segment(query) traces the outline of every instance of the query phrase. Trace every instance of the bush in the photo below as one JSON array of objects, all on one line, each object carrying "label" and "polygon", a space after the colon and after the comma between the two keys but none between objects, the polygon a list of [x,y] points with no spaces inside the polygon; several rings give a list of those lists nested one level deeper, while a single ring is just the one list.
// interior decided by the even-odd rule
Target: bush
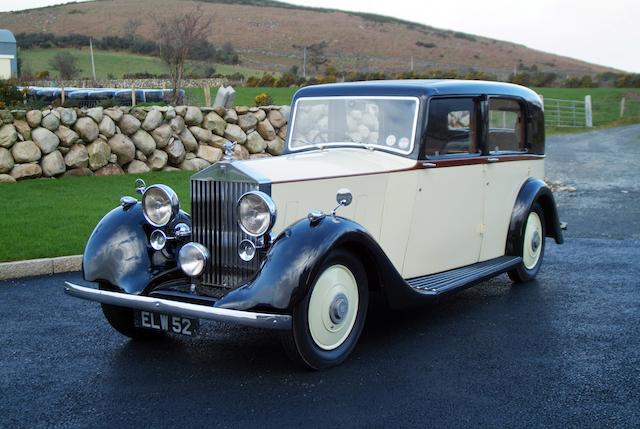
[{"label": "bush", "polygon": [[17,82],[14,80],[0,80],[0,107],[2,108],[13,107],[22,104],[25,98],[25,95],[17,89]]},{"label": "bush", "polygon": [[50,78],[50,74],[48,70],[43,70],[36,72],[35,77],[39,80],[47,80]]},{"label": "bush", "polygon": [[271,105],[273,104],[273,100],[271,96],[269,94],[265,93],[261,93],[255,97],[255,102],[256,106],[264,106]]}]

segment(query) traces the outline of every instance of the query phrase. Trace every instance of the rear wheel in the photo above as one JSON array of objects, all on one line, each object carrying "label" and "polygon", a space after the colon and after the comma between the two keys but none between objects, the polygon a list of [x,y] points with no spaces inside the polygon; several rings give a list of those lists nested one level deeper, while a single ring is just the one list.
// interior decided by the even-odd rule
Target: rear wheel
[{"label": "rear wheel", "polygon": [[360,261],[351,254],[343,250],[336,250],[331,253],[321,267],[306,297],[293,310],[293,331],[284,334],[283,343],[292,359],[313,369],[319,370],[337,365],[344,361],[354,349],[363,328],[368,306],[368,289],[366,272]]},{"label": "rear wheel", "polygon": [[544,214],[539,204],[535,203],[532,207],[528,215],[522,239],[522,247],[521,251],[522,261],[519,266],[508,272],[509,277],[515,282],[519,283],[531,281],[535,278],[539,271],[543,261],[545,245],[545,237]]},{"label": "rear wheel", "polygon": [[[165,334],[159,331],[155,331],[137,327],[135,326],[134,317],[134,309],[106,304],[101,304],[102,310],[105,317],[109,323],[115,330],[124,335],[135,340],[152,340],[162,338]],[[98,288],[101,290],[113,290],[113,288],[106,284],[101,283]]]}]

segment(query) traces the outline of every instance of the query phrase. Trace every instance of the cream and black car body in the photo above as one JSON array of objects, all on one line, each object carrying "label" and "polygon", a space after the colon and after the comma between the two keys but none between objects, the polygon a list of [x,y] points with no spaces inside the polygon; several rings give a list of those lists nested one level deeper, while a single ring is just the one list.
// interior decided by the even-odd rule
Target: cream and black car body
[{"label": "cream and black car body", "polygon": [[133,338],[147,338],[171,332],[193,335],[201,318],[281,330],[286,348],[293,357],[315,370],[341,363],[353,350],[364,325],[370,294],[380,294],[392,308],[417,305],[506,272],[514,282],[530,282],[540,270],[547,236],[562,244],[563,239],[554,198],[544,180],[544,119],[542,102],[535,92],[517,85],[479,81],[427,80],[423,81],[383,81],[321,85],[302,88],[294,96],[284,156],[242,161],[231,159],[233,143],[227,144],[227,158],[191,177],[191,214],[180,210],[177,195],[165,185],[140,186],[142,202],[128,196],[97,225],[86,246],[83,262],[84,280],[98,284],[93,288],[66,283],[67,294],[101,302],[106,318],[116,330]]}]

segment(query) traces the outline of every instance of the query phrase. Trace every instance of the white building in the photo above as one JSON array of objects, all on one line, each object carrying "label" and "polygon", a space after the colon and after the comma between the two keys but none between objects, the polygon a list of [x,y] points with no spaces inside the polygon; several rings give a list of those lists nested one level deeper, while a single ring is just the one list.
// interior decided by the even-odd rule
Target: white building
[{"label": "white building", "polygon": [[8,79],[17,77],[17,46],[15,37],[11,31],[4,29],[0,29],[0,79]]}]

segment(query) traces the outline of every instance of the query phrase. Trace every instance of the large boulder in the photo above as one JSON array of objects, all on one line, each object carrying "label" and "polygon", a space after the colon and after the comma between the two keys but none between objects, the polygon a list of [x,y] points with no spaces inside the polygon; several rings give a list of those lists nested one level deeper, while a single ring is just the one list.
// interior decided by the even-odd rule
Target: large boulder
[{"label": "large boulder", "polygon": [[44,156],[41,162],[42,171],[43,175],[47,177],[51,177],[63,174],[66,170],[64,159],[61,153],[57,150]]},{"label": "large boulder", "polygon": [[40,166],[36,163],[28,163],[26,164],[16,164],[12,170],[10,174],[15,180],[34,178],[40,177],[42,174],[42,170]]},{"label": "large boulder", "polygon": [[177,134],[181,133],[185,128],[185,122],[182,116],[177,116],[170,121],[170,125],[173,131]]},{"label": "large boulder", "polygon": [[147,164],[152,170],[157,171],[161,170],[167,165],[168,161],[168,157],[167,153],[161,150],[155,150],[151,155],[147,157]]},{"label": "large boulder", "polygon": [[74,168],[66,171],[63,176],[66,177],[79,177],[88,176],[92,176],[95,174],[89,168],[85,167],[77,167],[79,168]]},{"label": "large boulder", "polygon": [[116,134],[116,126],[113,120],[105,114],[99,124],[99,132],[106,137],[109,138]]},{"label": "large boulder", "polygon": [[87,167],[89,159],[87,148],[84,144],[74,144],[70,149],[65,158],[65,164],[70,168],[83,168]]},{"label": "large boulder", "polygon": [[211,165],[206,161],[202,159],[198,158],[194,158],[192,159],[183,161],[179,166],[180,170],[193,171],[199,171]]},{"label": "large boulder", "polygon": [[98,138],[99,133],[99,129],[97,124],[92,118],[84,117],[77,120],[74,126],[75,131],[77,132],[81,139],[88,143],[93,141]]},{"label": "large boulder", "polygon": [[131,136],[131,139],[134,143],[135,147],[146,155],[151,154],[156,148],[155,140],[151,136],[151,135],[144,130],[140,129]]},{"label": "large boulder", "polygon": [[268,120],[264,120],[260,122],[259,122],[256,129],[259,134],[266,140],[274,140],[276,136],[276,134],[275,130],[272,125]]},{"label": "large boulder", "polygon": [[205,143],[210,143],[213,139],[213,134],[210,130],[194,126],[190,127],[189,126],[189,130],[198,141],[198,142]]},{"label": "large boulder", "polygon": [[13,124],[15,128],[23,140],[31,140],[31,129],[27,122],[24,120],[15,120]]},{"label": "large boulder", "polygon": [[12,113],[8,110],[0,110],[0,122],[4,123],[5,124],[9,124],[13,122],[15,118],[14,118]]},{"label": "large boulder", "polygon": [[[198,147],[198,142],[194,136],[189,129],[186,128],[179,134],[179,138],[182,142],[184,147],[187,152],[195,152]],[[190,128],[196,128],[195,126]]]},{"label": "large boulder", "polygon": [[223,137],[227,122],[215,112],[210,112],[204,117],[202,125],[205,129],[209,130],[218,135]]},{"label": "large boulder", "polygon": [[79,135],[71,129],[63,125],[61,125],[55,132],[55,134],[59,139],[61,145],[65,147],[70,147],[79,139]]},{"label": "large boulder", "polygon": [[165,149],[168,155],[169,162],[175,165],[179,164],[185,159],[186,153],[183,143],[178,139],[174,139]]},{"label": "large boulder", "polygon": [[130,114],[132,115],[141,122],[144,121],[147,115],[147,111],[145,109],[137,107],[135,107],[130,110]]},{"label": "large boulder", "polygon": [[250,158],[250,154],[246,147],[243,145],[237,144],[239,145],[235,145],[234,150],[234,156],[233,154],[234,159],[239,160],[245,160]]},{"label": "large boulder", "polygon": [[113,121],[118,122],[121,120],[124,114],[121,109],[115,108],[109,108],[104,110],[103,114],[111,118]]},{"label": "large boulder", "polygon": [[192,106],[188,106],[184,116],[184,120],[187,125],[200,125],[203,120],[203,116],[201,111],[199,108]]},{"label": "large boulder", "polygon": [[257,109],[254,113],[254,114],[258,120],[260,122],[266,119],[266,112],[262,109]]},{"label": "large boulder", "polygon": [[229,124],[225,130],[224,137],[230,141],[234,141],[240,144],[244,144],[246,142],[247,136],[243,130],[237,125],[233,124]]},{"label": "large boulder", "polygon": [[205,160],[210,163],[214,163],[222,159],[223,154],[222,150],[218,148],[205,145],[200,145],[197,152],[197,157]]},{"label": "large boulder", "polygon": [[162,112],[158,109],[154,109],[149,112],[144,120],[141,127],[147,131],[151,131],[155,129],[161,125],[163,120]]},{"label": "large boulder", "polygon": [[39,147],[43,154],[47,154],[53,152],[59,145],[60,141],[56,134],[47,129],[41,127],[33,130],[31,134],[32,134],[32,138],[35,143]]},{"label": "large boulder", "polygon": [[266,142],[267,146],[266,150],[269,154],[274,155],[281,155],[284,151],[285,143],[284,145],[284,140],[278,137],[277,136],[274,140],[268,141]]},{"label": "large boulder", "polygon": [[119,127],[122,133],[128,135],[132,135],[140,129],[141,123],[137,118],[129,114],[124,114],[119,123]]},{"label": "large boulder", "polygon": [[235,110],[232,107],[231,109],[227,109],[223,118],[224,118],[225,122],[232,124],[237,124],[238,120],[238,115]]},{"label": "large boulder", "polygon": [[63,125],[67,126],[71,126],[76,122],[77,118],[77,114],[75,110],[71,108],[59,108],[58,112],[60,116],[60,121]]},{"label": "large boulder", "polygon": [[111,154],[111,149],[109,145],[104,141],[99,138],[92,143],[87,146],[87,150],[89,158],[89,168],[95,171],[100,168],[107,165]]},{"label": "large boulder", "polygon": [[92,118],[95,123],[99,124],[102,120],[104,115],[104,111],[103,107],[99,106],[97,107],[91,108],[86,110],[85,115],[90,118]]},{"label": "large boulder", "polygon": [[227,140],[223,137],[219,136],[215,134],[212,134],[212,139],[209,143],[209,145],[222,149],[224,148],[224,144]]},{"label": "large boulder", "polygon": [[123,175],[124,173],[123,169],[118,165],[116,164],[111,163],[97,170],[95,173],[96,176],[108,176]]},{"label": "large boulder", "polygon": [[264,139],[260,135],[257,131],[252,131],[247,135],[247,139],[245,145],[250,154],[261,153],[266,149],[267,145]]},{"label": "large boulder", "polygon": [[122,166],[130,162],[134,159],[136,149],[134,143],[126,136],[122,134],[117,134],[107,141],[111,149],[112,153],[116,155],[118,164]]},{"label": "large boulder", "polygon": [[5,148],[0,148],[0,174],[9,173],[13,168],[15,164],[14,160],[9,150]]},{"label": "large boulder", "polygon": [[249,132],[255,130],[258,123],[257,117],[252,113],[247,113],[239,116],[237,125],[244,131],[248,133]]},{"label": "large boulder", "polygon": [[156,147],[161,149],[166,147],[169,142],[172,135],[172,127],[168,124],[163,124],[158,127],[151,132],[152,137],[156,143]]},{"label": "large boulder", "polygon": [[24,141],[16,143],[12,148],[11,153],[15,162],[16,163],[26,163],[38,161],[41,157],[41,151],[37,145],[32,141]]},{"label": "large boulder", "polygon": [[27,122],[31,128],[35,128],[39,126],[40,126],[42,119],[43,116],[41,111],[39,110],[32,110],[27,112],[26,117]]},{"label": "large boulder", "polygon": [[136,174],[145,173],[150,171],[150,169],[144,162],[137,160],[132,160],[127,167],[127,173],[132,174]]},{"label": "large boulder", "polygon": [[278,130],[277,135],[279,137],[284,140],[286,137],[288,129],[288,125],[285,124],[285,125]]},{"label": "large boulder", "polygon": [[0,147],[9,148],[18,140],[18,134],[15,127],[9,124],[4,125],[0,126]]},{"label": "large boulder", "polygon": [[147,157],[142,151],[138,150],[136,150],[135,159],[139,160],[143,162],[145,162],[147,161]]},{"label": "large boulder", "polygon": [[269,121],[275,128],[279,128],[285,125],[286,123],[286,119],[279,110],[270,110],[267,116]]},{"label": "large boulder", "polygon": [[60,125],[60,120],[57,115],[56,116],[53,112],[43,117],[41,124],[41,126],[51,131],[55,131]]},{"label": "large boulder", "polygon": [[11,175],[7,174],[0,174],[0,183],[14,183],[17,181]]}]

